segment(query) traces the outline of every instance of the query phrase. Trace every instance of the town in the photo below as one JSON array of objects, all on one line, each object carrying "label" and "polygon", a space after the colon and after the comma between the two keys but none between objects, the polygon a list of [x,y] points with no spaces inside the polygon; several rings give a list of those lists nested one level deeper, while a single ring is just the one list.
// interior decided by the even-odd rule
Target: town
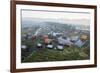
[{"label": "town", "polygon": [[[29,32],[24,34],[23,33],[21,37],[22,41],[21,43],[22,57],[22,62],[31,62],[38,61],[36,62],[41,61],[39,62],[44,61],[50,61],[65,60],[74,60],[89,59],[90,42],[89,44],[90,37],[89,32],[88,30],[81,30],[74,28],[71,27],[67,29],[63,28],[59,30],[63,30],[62,32],[60,31],[55,31],[56,28],[50,31],[46,31],[47,29],[51,29],[53,26],[50,28],[47,27],[47,26],[44,28],[37,28],[37,29],[34,33],[34,34]],[[59,55],[57,57],[57,53],[60,54],[61,55],[61,60]],[[70,53],[71,54],[75,55],[71,57]],[[49,53],[47,54],[45,54],[45,52]],[[85,50],[85,52],[81,51],[84,50]],[[63,57],[64,56],[62,55],[67,56],[65,57]],[[33,30],[32,28],[31,32]],[[76,55],[78,56],[74,57]],[[62,60],[62,57],[64,58]],[[69,52],[67,51],[70,50]],[[43,55],[44,53],[44,56],[41,55]],[[68,25],[67,27],[69,27]],[[76,53],[74,54],[72,53]],[[46,27],[46,30],[45,29]],[[56,55],[53,55],[54,54]],[[52,56],[54,57],[51,57]]]}]

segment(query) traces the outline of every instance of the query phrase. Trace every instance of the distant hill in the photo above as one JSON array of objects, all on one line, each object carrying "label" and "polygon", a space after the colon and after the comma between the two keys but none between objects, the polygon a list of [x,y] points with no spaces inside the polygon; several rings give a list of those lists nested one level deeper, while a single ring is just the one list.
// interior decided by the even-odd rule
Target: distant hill
[{"label": "distant hill", "polygon": [[60,32],[65,33],[63,32],[76,29],[79,30],[89,30],[90,29],[89,26],[89,21],[84,19],[84,20],[79,19],[81,20],[65,20],[67,21],[63,20],[58,20],[58,22],[55,18],[55,20],[51,19],[36,19],[38,18],[34,19],[30,19],[26,18],[28,19],[23,19],[22,22],[22,32],[27,32],[28,33],[29,32],[34,34],[38,32],[38,34],[46,34],[50,32],[51,31],[57,32],[62,33]]},{"label": "distant hill", "polygon": [[[82,25],[89,26],[90,24],[90,20],[88,19],[48,19],[34,18],[23,18],[22,21],[23,24],[24,22],[24,25],[22,24],[24,26],[31,26],[31,24],[31,22],[33,26],[34,24],[37,25],[43,22],[51,22],[58,23],[69,24],[78,25]],[[30,24],[30,25],[26,25],[29,24]]]}]

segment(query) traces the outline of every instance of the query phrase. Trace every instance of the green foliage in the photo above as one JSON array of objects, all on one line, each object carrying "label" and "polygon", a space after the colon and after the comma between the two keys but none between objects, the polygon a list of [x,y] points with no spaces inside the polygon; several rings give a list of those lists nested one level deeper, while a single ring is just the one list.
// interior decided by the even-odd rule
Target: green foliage
[{"label": "green foliage", "polygon": [[22,61],[25,62],[38,62],[51,61],[58,61],[71,60],[82,60],[89,59],[89,53],[88,55],[89,51],[87,54],[87,49],[89,48],[79,48],[75,46],[71,47],[65,47],[63,51],[56,50],[52,49],[47,49],[49,48],[42,49],[35,52],[33,52],[27,57]]}]

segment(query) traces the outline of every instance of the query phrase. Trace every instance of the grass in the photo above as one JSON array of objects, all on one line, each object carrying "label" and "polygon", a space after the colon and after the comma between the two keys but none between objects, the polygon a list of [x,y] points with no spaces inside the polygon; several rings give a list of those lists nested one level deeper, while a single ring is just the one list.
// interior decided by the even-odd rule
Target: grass
[{"label": "grass", "polygon": [[81,47],[81,48],[74,46],[70,47],[65,47],[63,51],[62,51],[51,49],[46,48],[33,52],[22,61],[23,62],[39,62],[52,61],[58,61],[71,60],[84,60],[89,59],[89,49],[87,48]]}]

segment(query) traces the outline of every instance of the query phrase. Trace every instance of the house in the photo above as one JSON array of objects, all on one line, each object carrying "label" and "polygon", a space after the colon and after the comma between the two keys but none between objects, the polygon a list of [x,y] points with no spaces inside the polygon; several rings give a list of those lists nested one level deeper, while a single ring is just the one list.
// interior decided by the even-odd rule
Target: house
[{"label": "house", "polygon": [[32,38],[33,42],[36,38],[36,36],[33,35]]},{"label": "house", "polygon": [[88,38],[88,36],[84,34],[80,36],[80,39],[84,41],[86,41]]},{"label": "house", "polygon": [[42,44],[41,43],[37,43],[37,48],[42,48]]},{"label": "house", "polygon": [[27,47],[26,45],[21,45],[21,47],[24,51]]},{"label": "house", "polygon": [[51,31],[51,32],[47,34],[50,35],[54,37],[61,36],[63,34],[61,33]]},{"label": "house", "polygon": [[43,39],[48,39],[49,38],[48,35],[43,35]]},{"label": "house", "polygon": [[73,44],[79,47],[81,47],[86,43],[84,42],[80,39]]},{"label": "house", "polygon": [[54,48],[53,47],[53,45],[52,44],[48,44],[46,47],[50,49]]},{"label": "house", "polygon": [[57,49],[61,51],[65,48],[64,47],[63,45],[57,45]]},{"label": "house", "polygon": [[70,40],[70,38],[65,38],[59,37],[58,39],[58,43],[64,45],[71,46],[73,44]]},{"label": "house", "polygon": [[44,43],[47,44],[51,43],[52,41],[52,39],[49,39],[48,35],[44,35]]},{"label": "house", "polygon": [[74,43],[75,42],[79,39],[79,36],[71,36],[70,39],[70,41]]}]

